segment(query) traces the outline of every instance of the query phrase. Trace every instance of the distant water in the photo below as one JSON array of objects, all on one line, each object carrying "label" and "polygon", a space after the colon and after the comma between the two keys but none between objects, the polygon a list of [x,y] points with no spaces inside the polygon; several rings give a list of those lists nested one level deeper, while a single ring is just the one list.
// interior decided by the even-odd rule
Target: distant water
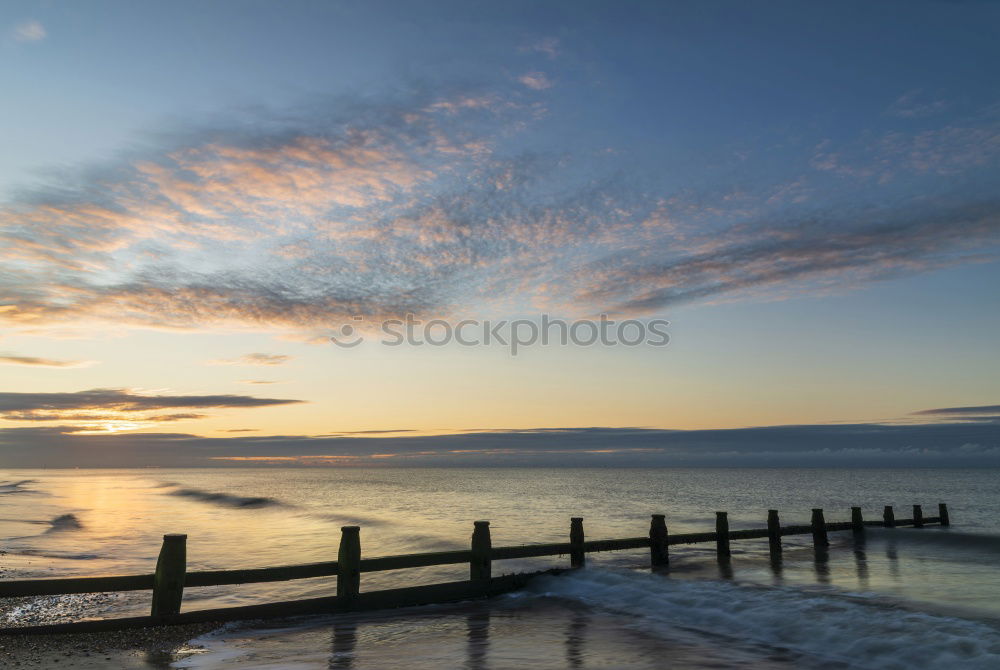
[{"label": "distant water", "polygon": [[[785,557],[779,569],[769,564],[766,541],[734,541],[731,568],[716,566],[713,546],[671,547],[671,572],[665,576],[648,573],[648,551],[589,554],[587,570],[537,580],[526,591],[485,602],[283,622],[270,626],[231,625],[196,641],[205,648],[174,665],[189,668],[665,668],[1000,668],[1000,470],[880,470],[564,469],[321,469],[52,470],[0,471],[0,562],[0,578],[151,572],[163,533],[187,532],[189,569],[256,567],[336,559],[341,525],[361,525],[363,554],[372,556],[467,547],[474,519],[490,519],[494,546],[567,540],[570,516],[584,516],[588,539],[646,535],[650,512],[663,512],[673,533],[714,530],[714,511],[728,509],[732,528],[763,527],[768,507],[780,509],[784,524],[808,523],[810,507],[824,507],[828,521],[848,520],[851,505],[862,505],[867,518],[880,519],[883,504],[895,504],[898,517],[909,517],[912,503],[922,503],[927,516],[935,516],[938,501],[949,502],[952,528],[871,530],[860,544],[848,533],[833,533],[829,561],[816,561],[807,537],[785,537]],[[32,621],[146,613],[149,593],[21,601],[4,617]],[[189,589],[184,598],[188,609],[334,594],[332,578],[252,586]],[[363,590],[467,578],[467,567],[452,566],[362,575]],[[565,564],[568,558],[494,562],[494,574]]]}]

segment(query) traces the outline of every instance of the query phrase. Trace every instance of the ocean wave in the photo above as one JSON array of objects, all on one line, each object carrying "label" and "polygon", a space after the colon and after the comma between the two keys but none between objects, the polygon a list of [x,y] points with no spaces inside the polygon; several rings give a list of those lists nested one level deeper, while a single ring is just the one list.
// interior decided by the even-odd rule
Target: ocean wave
[{"label": "ocean wave", "polygon": [[647,573],[607,570],[583,570],[560,576],[539,578],[529,588],[531,593],[579,601],[595,608],[633,616],[635,625],[650,634],[664,633],[676,628],[794,652],[806,657],[866,670],[899,670],[959,667],[968,670],[1000,668],[1000,630],[981,622],[906,610],[829,593],[821,594],[788,587],[757,587],[724,582],[677,580]]},{"label": "ocean wave", "polygon": [[340,525],[356,525],[366,527],[379,526],[396,523],[391,520],[380,517],[366,515],[348,514],[324,513],[308,513],[303,516],[333,523]]},{"label": "ocean wave", "polygon": [[246,497],[223,493],[206,491],[198,489],[182,488],[170,492],[169,495],[189,498],[203,502],[237,508],[258,508],[272,506],[282,506],[281,502],[275,499],[267,497]]},{"label": "ocean wave", "polygon": [[[44,532],[49,533],[70,530],[82,529],[83,525],[75,515],[71,513],[67,513],[48,520],[1,518],[0,522],[17,523],[22,523],[36,525],[49,526]],[[22,538],[10,538],[13,539],[24,539]]]},{"label": "ocean wave", "polygon": [[22,480],[15,482],[6,482],[0,483],[0,494],[25,493],[30,492],[30,489],[24,488],[25,485],[35,483],[38,481],[36,480],[26,479],[28,480]]},{"label": "ocean wave", "polygon": [[7,552],[9,555],[23,556],[27,556],[65,560],[90,560],[104,558],[101,554],[87,553],[62,552],[54,550],[44,550],[25,548],[20,549],[13,549]]},{"label": "ocean wave", "polygon": [[81,529],[83,526],[77,517],[71,513],[58,516],[47,522],[50,526],[47,533]]}]

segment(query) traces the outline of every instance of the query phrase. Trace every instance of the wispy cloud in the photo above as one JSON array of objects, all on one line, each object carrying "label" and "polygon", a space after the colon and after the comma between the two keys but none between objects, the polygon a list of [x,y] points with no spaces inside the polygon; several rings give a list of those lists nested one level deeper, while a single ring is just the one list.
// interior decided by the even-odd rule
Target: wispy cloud
[{"label": "wispy cloud", "polygon": [[914,412],[913,415],[927,417],[936,420],[953,419],[951,420],[985,423],[995,423],[1000,424],[1000,405],[986,405],[982,406],[948,407],[931,409]]},{"label": "wispy cloud", "polygon": [[95,364],[95,361],[70,360],[53,359],[37,357],[0,354],[0,365],[11,365],[62,368],[72,368],[87,367]]},{"label": "wispy cloud", "polygon": [[41,22],[33,19],[29,19],[17,24],[12,31],[12,35],[15,40],[19,42],[36,42],[45,39],[47,35],[47,31]]},{"label": "wispy cloud", "polygon": [[205,408],[260,407],[301,403],[301,400],[261,398],[237,395],[148,395],[125,389],[93,389],[79,392],[40,392],[36,393],[0,392],[0,412],[19,411],[50,411],[102,408],[126,411],[173,408]]},{"label": "wispy cloud", "polygon": [[[148,150],[70,183],[23,194],[0,210],[0,324],[31,331],[113,323],[120,327],[192,329],[215,327],[284,331],[315,338],[362,314],[367,324],[412,313],[425,317],[509,313],[527,308],[578,314],[608,311],[647,313],[679,303],[792,291],[800,294],[862,286],[865,282],[997,258],[1000,204],[993,196],[970,190],[954,196],[928,194],[869,207],[860,202],[814,205],[809,197],[820,190],[809,179],[856,178],[840,171],[855,169],[857,155],[830,142],[809,156],[819,169],[743,194],[723,184],[701,193],[659,191],[608,154],[579,156],[515,150],[508,143],[538,119],[533,93],[511,83],[505,91],[462,90],[443,97],[418,92],[407,98],[345,104],[338,115],[327,105],[278,121],[256,118],[230,129],[202,129],[172,135]],[[986,115],[978,121],[883,137],[877,143],[894,164],[937,170],[971,170],[1000,157],[996,120]],[[236,359],[226,364],[267,364],[269,360]]]},{"label": "wispy cloud", "polygon": [[541,53],[553,59],[559,56],[560,52],[560,39],[553,37],[544,37],[522,47],[522,51],[528,51]]},{"label": "wispy cloud", "polygon": [[986,405],[982,406],[951,407],[930,409],[920,411],[913,413],[919,415],[945,415],[960,416],[971,415],[994,414],[1000,414],[1000,405]]},{"label": "wispy cloud", "polygon": [[[217,359],[208,362],[212,365],[258,366],[275,366],[282,365],[292,360],[292,356],[278,354],[256,353],[251,353],[232,359]],[[250,383],[271,383],[269,382],[247,382]]]},{"label": "wispy cloud", "polygon": [[854,220],[818,219],[806,222],[766,223],[736,226],[708,241],[708,250],[662,261],[642,251],[611,256],[584,269],[578,279],[582,300],[607,304],[614,301],[614,310],[627,313],[655,311],[671,305],[795,283],[799,288],[842,287],[977,260],[995,260],[995,252],[984,255],[984,245],[1000,243],[1000,202],[985,202],[974,205],[894,212],[890,221],[884,211],[857,214]]},{"label": "wispy cloud", "polygon": [[892,103],[886,111],[888,115],[904,118],[917,118],[935,115],[944,112],[950,106],[946,100],[928,97],[920,90],[913,90],[904,94]]},{"label": "wispy cloud", "polygon": [[550,88],[553,84],[551,80],[545,73],[538,71],[532,71],[520,76],[517,80],[527,87],[534,90],[542,90]]},{"label": "wispy cloud", "polygon": [[925,122],[916,130],[892,130],[866,133],[856,141],[837,145],[826,139],[817,146],[811,159],[811,164],[814,169],[856,179],[886,183],[908,176],[957,176],[970,170],[981,169],[1000,161],[1000,107],[992,106],[968,116],[949,119],[947,123],[935,124]]}]

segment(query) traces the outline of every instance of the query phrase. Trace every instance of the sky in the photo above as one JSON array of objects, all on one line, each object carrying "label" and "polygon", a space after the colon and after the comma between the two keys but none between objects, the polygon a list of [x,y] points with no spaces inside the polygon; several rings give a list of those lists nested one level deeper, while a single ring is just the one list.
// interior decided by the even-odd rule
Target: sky
[{"label": "sky", "polygon": [[[783,2],[288,2],[12,2],[0,6],[0,444],[0,467],[223,465],[1000,465],[1000,85],[1000,4],[985,1]],[[577,341],[530,341],[543,319],[577,327]],[[415,340],[393,346],[383,323],[415,322]],[[604,318],[618,337],[587,344],[586,333]]]}]

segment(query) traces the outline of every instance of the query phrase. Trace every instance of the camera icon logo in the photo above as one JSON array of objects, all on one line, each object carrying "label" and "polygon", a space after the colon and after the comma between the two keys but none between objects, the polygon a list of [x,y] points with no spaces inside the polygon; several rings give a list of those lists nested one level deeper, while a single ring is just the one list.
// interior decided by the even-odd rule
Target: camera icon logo
[{"label": "camera icon logo", "polygon": [[[357,334],[355,327],[349,323],[344,323],[339,330],[339,335],[334,335],[330,336],[330,341],[343,348],[352,348],[362,343],[364,339],[361,335]],[[363,321],[363,316],[354,316],[351,320],[358,321]]]}]

